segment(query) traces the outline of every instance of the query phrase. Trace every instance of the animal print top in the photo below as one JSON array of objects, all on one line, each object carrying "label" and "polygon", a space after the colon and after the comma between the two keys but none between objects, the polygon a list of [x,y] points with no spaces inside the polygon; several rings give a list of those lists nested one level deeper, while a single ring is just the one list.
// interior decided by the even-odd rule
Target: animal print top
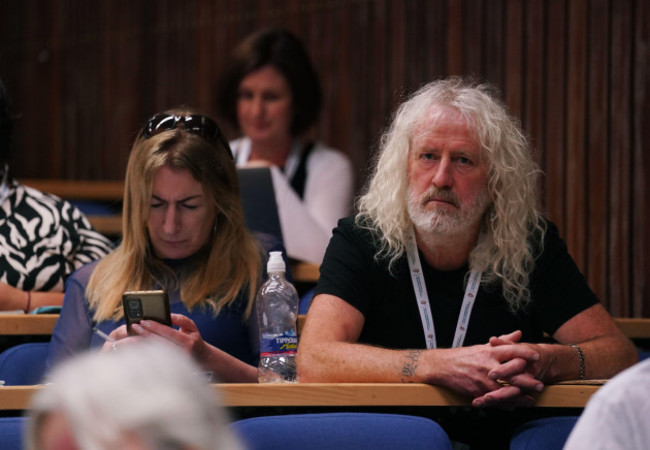
[{"label": "animal print top", "polygon": [[13,181],[8,186],[5,197],[0,209],[0,281],[24,290],[49,291],[63,292],[65,279],[75,270],[85,264],[107,255],[113,248],[111,241],[93,229],[86,217],[72,204],[53,195],[44,193]]}]

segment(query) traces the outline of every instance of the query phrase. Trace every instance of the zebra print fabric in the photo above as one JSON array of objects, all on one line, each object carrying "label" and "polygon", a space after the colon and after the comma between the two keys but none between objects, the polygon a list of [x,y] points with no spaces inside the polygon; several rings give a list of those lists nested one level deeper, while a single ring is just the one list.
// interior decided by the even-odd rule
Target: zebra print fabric
[{"label": "zebra print fabric", "polygon": [[111,241],[93,229],[86,217],[70,203],[55,196],[41,192],[13,181],[10,186],[9,194],[1,206],[0,215],[0,281],[24,290],[49,291],[63,291],[65,279],[75,270],[85,264],[107,255],[113,248]]}]

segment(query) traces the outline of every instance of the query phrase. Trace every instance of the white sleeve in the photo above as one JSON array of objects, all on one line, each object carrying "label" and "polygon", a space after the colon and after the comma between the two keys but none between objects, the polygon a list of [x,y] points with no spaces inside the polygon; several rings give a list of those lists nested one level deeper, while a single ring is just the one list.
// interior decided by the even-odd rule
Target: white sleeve
[{"label": "white sleeve", "polygon": [[330,236],[339,219],[347,216],[351,213],[354,191],[354,177],[352,165],[349,159],[342,153],[326,148],[321,144],[314,151],[308,160],[307,169],[307,180],[304,195],[304,204],[311,215],[324,231]]},{"label": "white sleeve", "polygon": [[650,365],[641,366],[637,364],[608,382],[591,398],[566,442],[564,450],[591,449],[600,450],[620,448],[628,450],[643,449],[647,448],[650,441],[650,430],[648,418],[650,413]]},{"label": "white sleeve", "polygon": [[311,153],[307,165],[307,176],[303,201],[293,190],[285,176],[276,166],[271,169],[280,222],[287,254],[292,258],[320,264],[334,227],[339,219],[348,215],[351,209],[353,194],[353,173],[351,163],[343,154],[319,146]]}]

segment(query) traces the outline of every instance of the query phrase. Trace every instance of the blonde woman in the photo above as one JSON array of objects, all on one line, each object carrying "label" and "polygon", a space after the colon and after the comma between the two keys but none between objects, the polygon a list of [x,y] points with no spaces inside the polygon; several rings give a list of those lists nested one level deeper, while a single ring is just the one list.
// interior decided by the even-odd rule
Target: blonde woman
[{"label": "blonde woman", "polygon": [[[238,180],[232,154],[216,123],[208,117],[185,110],[175,110],[153,116],[146,124],[133,145],[127,168],[123,209],[123,240],[114,252],[97,263],[87,265],[72,275],[67,285],[62,313],[52,336],[48,367],[81,350],[102,345],[114,349],[136,338],[128,336],[124,324],[121,298],[124,292],[133,290],[164,289],[169,293],[173,328],[146,320],[133,327],[137,335],[157,334],[185,348],[221,381],[255,381],[257,354],[253,328],[248,326],[255,294],[262,276],[262,239],[267,251],[275,244],[265,236],[254,237],[246,228],[239,196]],[[106,344],[100,334],[111,335]]]}]

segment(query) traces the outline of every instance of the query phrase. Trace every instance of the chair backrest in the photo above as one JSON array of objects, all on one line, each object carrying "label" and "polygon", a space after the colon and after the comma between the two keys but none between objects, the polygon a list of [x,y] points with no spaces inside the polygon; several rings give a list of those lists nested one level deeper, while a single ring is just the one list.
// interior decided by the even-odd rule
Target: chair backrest
[{"label": "chair backrest", "polygon": [[26,417],[0,417],[0,447],[4,450],[21,450],[23,447],[23,437],[28,418]]},{"label": "chair backrest", "polygon": [[510,443],[510,450],[551,450],[555,449],[560,450],[564,447],[570,433],[578,420],[578,416],[556,416],[533,420],[522,425],[514,431]]},{"label": "chair backrest", "polygon": [[252,231],[256,231],[273,235],[283,243],[283,239],[271,173],[269,168],[238,168],[237,170],[240,186],[240,196],[244,212],[247,227]]},{"label": "chair backrest", "polygon": [[299,302],[299,314],[303,315],[307,314],[309,308],[314,294],[314,288],[311,288],[300,297]]},{"label": "chair backrest", "polygon": [[8,385],[33,385],[41,382],[45,372],[45,361],[48,353],[49,343],[45,342],[37,343],[25,343],[16,345],[9,348],[0,353],[0,380],[2,380]]},{"label": "chair backrest", "polygon": [[385,450],[401,448],[413,450],[428,449],[440,449],[451,450],[452,446],[447,435],[437,423],[427,418],[396,414],[370,413],[315,413],[257,417],[234,422],[230,425],[240,437],[249,450],[301,449],[320,450],[355,450],[362,449]]}]

